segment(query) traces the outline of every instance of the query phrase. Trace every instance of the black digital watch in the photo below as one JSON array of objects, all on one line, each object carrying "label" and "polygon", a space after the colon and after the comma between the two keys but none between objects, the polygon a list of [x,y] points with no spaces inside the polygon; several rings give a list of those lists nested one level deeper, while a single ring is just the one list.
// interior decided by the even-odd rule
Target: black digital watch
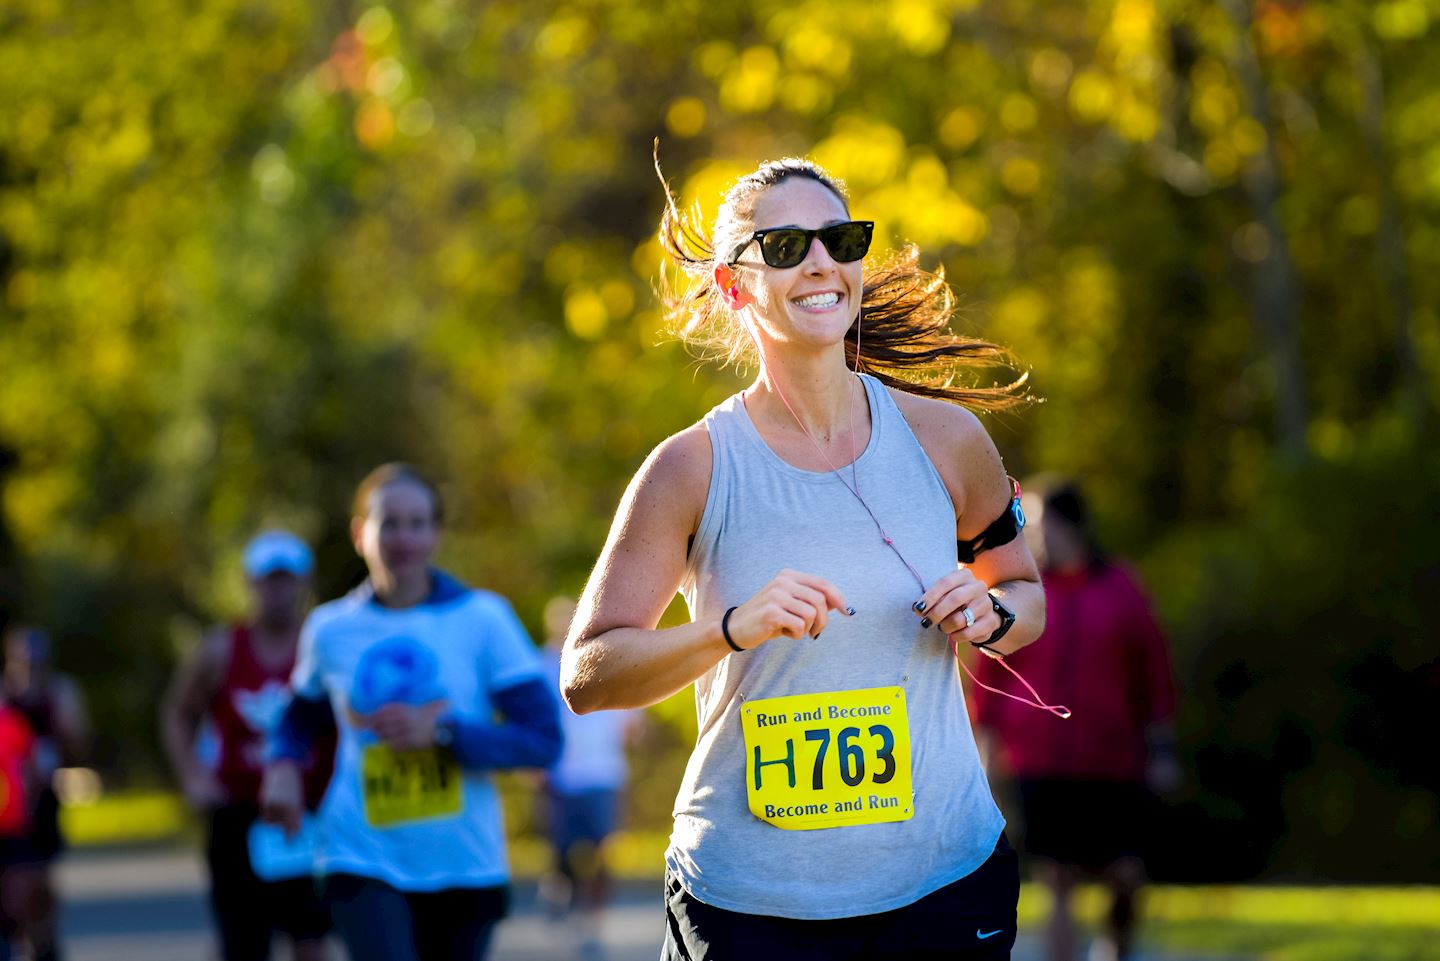
[{"label": "black digital watch", "polygon": [[992,593],[990,597],[994,611],[1000,619],[1001,624],[985,641],[971,641],[972,646],[983,650],[987,653],[992,653],[988,648],[1002,639],[1015,623],[1017,616]]}]

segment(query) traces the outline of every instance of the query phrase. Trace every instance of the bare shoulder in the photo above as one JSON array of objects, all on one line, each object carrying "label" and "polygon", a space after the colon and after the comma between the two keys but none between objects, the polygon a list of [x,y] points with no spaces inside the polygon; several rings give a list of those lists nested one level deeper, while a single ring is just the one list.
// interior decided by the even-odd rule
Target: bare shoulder
[{"label": "bare shoulder", "polygon": [[618,509],[607,540],[582,599],[572,638],[590,638],[617,627],[654,626],[673,597],[683,575],[689,540],[698,528],[708,496],[712,457],[708,432],[701,422],[666,439],[653,450],[631,480]]},{"label": "bare shoulder", "polygon": [[676,516],[692,517],[697,526],[707,499],[713,460],[713,455],[708,432],[703,422],[699,422],[667,438],[655,447],[635,476],[628,497],[637,503],[668,508]]},{"label": "bare shoulder", "polygon": [[1010,495],[1003,462],[994,443],[979,417],[970,410],[948,402],[912,394],[891,388],[890,393],[925,452],[940,473],[954,502],[959,537],[975,537],[1003,511]]},{"label": "bare shoulder", "polygon": [[929,454],[931,441],[944,445],[971,445],[978,442],[993,447],[988,434],[980,420],[973,412],[955,404],[891,388],[887,388],[909,424]]},{"label": "bare shoulder", "polygon": [[647,460],[646,465],[654,470],[658,479],[688,483],[703,480],[708,484],[713,457],[708,431],[702,421],[697,423],[667,438],[656,446]]},{"label": "bare shoulder", "polygon": [[218,686],[230,661],[234,643],[234,631],[226,626],[213,626],[202,638],[194,656],[195,669],[199,678],[209,686]]}]

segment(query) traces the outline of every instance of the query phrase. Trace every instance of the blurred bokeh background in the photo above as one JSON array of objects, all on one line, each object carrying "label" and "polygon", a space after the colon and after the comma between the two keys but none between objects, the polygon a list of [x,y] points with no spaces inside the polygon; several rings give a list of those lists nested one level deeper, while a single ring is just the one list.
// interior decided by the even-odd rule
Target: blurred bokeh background
[{"label": "blurred bokeh background", "polygon": [[[700,365],[660,333],[654,231],[664,198],[650,161],[653,140],[681,198],[712,212],[727,181],[765,158],[808,153],[850,183],[855,214],[878,221],[882,247],[916,242],[927,265],[944,267],[964,306],[956,328],[1012,347],[1044,403],[986,420],[1014,475],[1059,468],[1086,481],[1108,546],[1137,561],[1174,640],[1186,778],[1152,869],[1165,880],[1436,881],[1440,873],[1434,707],[1440,684],[1440,0],[663,0],[316,2],[226,0],[105,3],[11,0],[0,11],[0,613],[50,627],[61,667],[83,684],[99,731],[93,765],[113,808],[76,828],[98,838],[176,821],[156,734],[155,704],[176,659],[244,602],[238,550],[261,525],[288,525],[317,545],[319,599],[336,596],[363,574],[345,535],[350,491],[373,464],[406,458],[443,477],[450,507],[445,566],[509,596],[538,635],[544,601],[582,586],[625,482],[652,445],[737,388],[739,375]],[[658,732],[637,764],[632,831],[662,840],[694,721],[688,693],[654,709]]]}]

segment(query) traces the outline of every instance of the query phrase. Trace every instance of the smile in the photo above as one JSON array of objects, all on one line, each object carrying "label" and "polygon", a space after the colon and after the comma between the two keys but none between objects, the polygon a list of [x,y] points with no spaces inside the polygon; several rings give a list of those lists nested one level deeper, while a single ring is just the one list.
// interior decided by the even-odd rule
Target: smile
[{"label": "smile", "polygon": [[841,295],[833,291],[810,295],[796,299],[792,302],[800,307],[808,309],[826,309],[834,306],[839,303]]}]

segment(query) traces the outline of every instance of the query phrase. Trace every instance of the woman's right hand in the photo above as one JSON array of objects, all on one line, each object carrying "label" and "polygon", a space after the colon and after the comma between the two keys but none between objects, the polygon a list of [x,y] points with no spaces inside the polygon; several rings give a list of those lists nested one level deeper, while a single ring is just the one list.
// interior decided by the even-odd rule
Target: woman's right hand
[{"label": "woman's right hand", "polygon": [[770,582],[747,601],[735,609],[728,622],[729,637],[741,648],[749,650],[777,637],[799,638],[807,636],[818,639],[828,624],[828,612],[833,609],[852,617],[855,612],[838,588],[824,578],[787,569],[780,572]]},{"label": "woman's right hand", "polygon": [[288,839],[299,833],[304,807],[303,789],[300,768],[296,761],[280,760],[266,766],[260,792],[260,815],[262,820],[282,826]]}]

